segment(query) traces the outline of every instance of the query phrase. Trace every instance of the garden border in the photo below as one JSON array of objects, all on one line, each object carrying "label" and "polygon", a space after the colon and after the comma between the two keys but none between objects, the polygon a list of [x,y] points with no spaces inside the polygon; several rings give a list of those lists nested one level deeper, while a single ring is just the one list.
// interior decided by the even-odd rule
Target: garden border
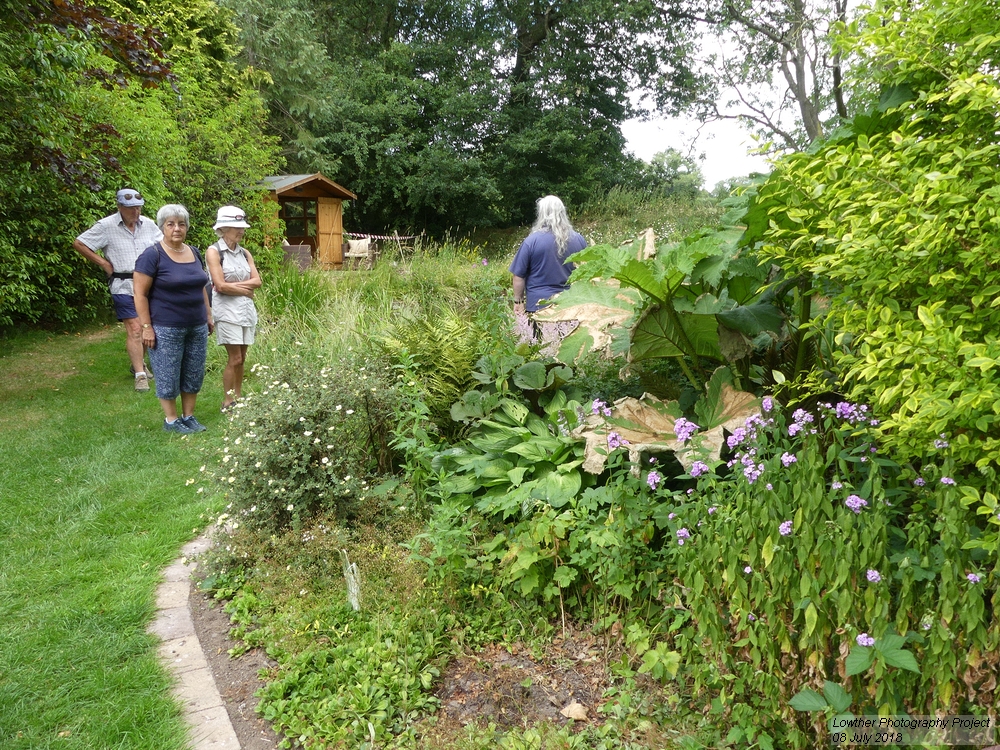
[{"label": "garden border", "polygon": [[188,543],[182,548],[180,557],[164,570],[163,579],[156,591],[157,614],[146,630],[162,640],[158,650],[162,662],[174,678],[173,694],[182,707],[193,750],[239,750],[241,746],[194,627],[189,602],[192,575],[197,567],[196,557],[211,546],[210,538],[203,535]]}]

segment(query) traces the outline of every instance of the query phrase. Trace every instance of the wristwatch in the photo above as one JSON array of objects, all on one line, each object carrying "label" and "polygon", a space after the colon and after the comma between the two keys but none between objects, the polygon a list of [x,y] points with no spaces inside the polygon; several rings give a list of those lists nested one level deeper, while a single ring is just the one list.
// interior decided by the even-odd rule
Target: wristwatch
[{"label": "wristwatch", "polygon": [[151,328],[151,324],[147,324],[149,323],[145,324],[142,324],[142,329],[147,329]]}]

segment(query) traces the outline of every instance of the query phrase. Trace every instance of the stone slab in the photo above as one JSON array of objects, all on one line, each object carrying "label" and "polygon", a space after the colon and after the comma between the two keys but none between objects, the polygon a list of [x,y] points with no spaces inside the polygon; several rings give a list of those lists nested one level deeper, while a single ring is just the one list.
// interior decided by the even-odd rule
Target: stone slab
[{"label": "stone slab", "polygon": [[159,648],[159,654],[162,661],[175,675],[195,669],[207,669],[209,665],[199,641],[196,637],[185,637],[163,642]]}]

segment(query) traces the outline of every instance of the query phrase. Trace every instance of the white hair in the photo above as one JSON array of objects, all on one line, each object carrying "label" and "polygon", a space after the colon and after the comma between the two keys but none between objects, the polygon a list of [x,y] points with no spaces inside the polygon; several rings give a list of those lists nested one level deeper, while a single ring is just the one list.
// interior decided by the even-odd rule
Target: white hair
[{"label": "white hair", "polygon": [[166,204],[159,209],[156,216],[156,222],[161,231],[167,219],[174,218],[182,219],[187,226],[190,227],[190,216],[186,207],[180,204]]},{"label": "white hair", "polygon": [[531,228],[531,232],[547,231],[554,235],[556,241],[559,258],[563,257],[566,252],[573,229],[564,204],[557,196],[547,195],[537,200],[537,217]]}]

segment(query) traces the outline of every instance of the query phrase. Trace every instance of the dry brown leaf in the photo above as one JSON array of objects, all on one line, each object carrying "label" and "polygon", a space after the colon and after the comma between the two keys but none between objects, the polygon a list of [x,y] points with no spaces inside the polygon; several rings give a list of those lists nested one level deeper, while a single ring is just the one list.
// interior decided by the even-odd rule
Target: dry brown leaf
[{"label": "dry brown leaf", "polygon": [[586,707],[579,703],[574,701],[561,710],[561,713],[564,717],[579,721],[585,721],[588,717],[588,713]]}]

